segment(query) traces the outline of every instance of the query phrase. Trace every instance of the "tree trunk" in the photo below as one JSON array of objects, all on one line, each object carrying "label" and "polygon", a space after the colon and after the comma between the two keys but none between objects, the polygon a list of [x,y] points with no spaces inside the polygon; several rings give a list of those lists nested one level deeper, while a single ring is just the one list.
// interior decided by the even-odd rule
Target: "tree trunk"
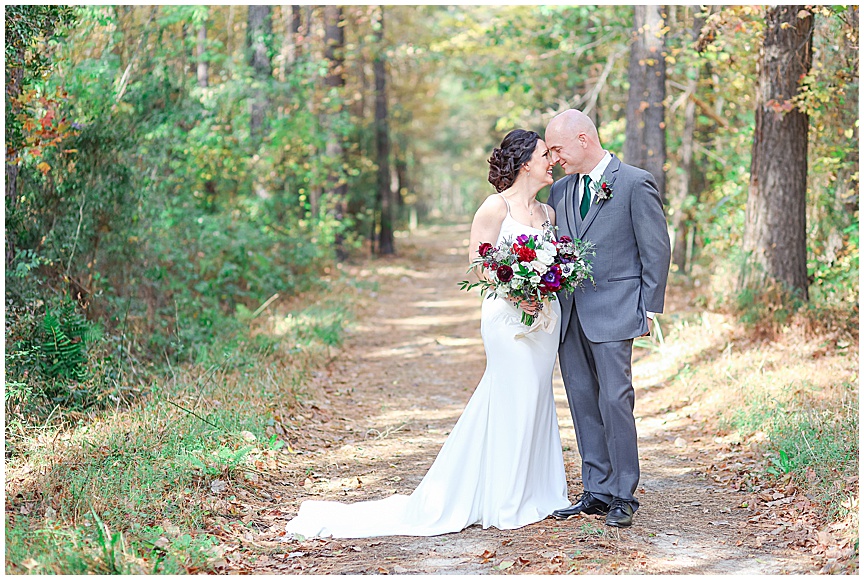
[{"label": "tree trunk", "polygon": [[197,59],[197,76],[198,86],[204,88],[208,87],[209,64],[204,57],[206,49],[206,41],[207,37],[206,24],[202,23],[199,28],[197,34],[197,49],[196,53]]},{"label": "tree trunk", "polygon": [[[695,127],[695,102],[688,97],[685,107],[684,116],[685,121],[680,152],[680,186],[675,205],[675,211],[672,217],[672,227],[675,234],[675,242],[672,254],[673,262],[677,267],[679,273],[686,274],[687,265],[687,246],[689,223],[692,217],[692,209],[688,203],[688,198],[691,194],[690,186],[692,181],[693,163],[693,150]],[[691,80],[688,86],[688,92],[695,91],[697,80]]]},{"label": "tree trunk", "polygon": [[[20,161],[18,157],[22,152],[7,144],[5,162],[5,185],[6,205],[5,209],[6,221],[6,250],[5,255],[7,269],[11,264],[16,252],[16,237],[14,229],[9,227],[9,219],[14,213],[17,206],[18,176],[20,168]],[[21,108],[15,104],[22,91],[25,52],[23,48],[19,48],[12,62],[6,61],[6,68],[7,77],[6,92],[7,106],[11,107],[13,111],[18,112]]]},{"label": "tree trunk", "polygon": [[[331,105],[326,113],[324,123],[330,134],[326,147],[326,156],[339,166],[345,165],[346,161],[342,139],[333,128],[333,121],[342,115],[343,90],[345,85],[344,66],[344,49],[345,42],[343,12],[341,6],[327,5],[324,9],[325,41],[325,57],[329,64],[329,71],[324,84],[336,95],[329,95],[335,98],[335,105]],[[343,220],[346,209],[347,185],[343,172],[338,169],[331,171],[328,179],[330,200],[333,215],[337,221]],[[346,259],[343,237],[338,232],[335,241],[337,259]]]},{"label": "tree trunk", "polygon": [[285,41],[287,46],[286,61],[286,78],[287,76],[287,70],[296,63],[299,55],[299,49],[300,41],[299,37],[301,24],[301,14],[299,5],[291,5],[290,21]]},{"label": "tree trunk", "polygon": [[664,8],[660,6],[634,6],[633,39],[628,71],[630,86],[626,113],[625,158],[626,163],[648,170],[655,177],[661,196],[665,202],[666,181],[664,167],[666,159],[665,133],[665,111],[664,100],[666,95],[665,84],[666,78],[665,55]]},{"label": "tree trunk", "polygon": [[[810,70],[812,58],[813,15],[800,6],[781,5],[765,8],[766,25],[760,55],[750,182],[746,211],[744,246],[748,259],[739,282],[740,287],[760,288],[768,281],[777,281],[806,300],[808,296],[806,252],[806,202],[807,156],[809,118],[790,102],[798,92],[800,79]],[[799,18],[799,12],[807,15]]]},{"label": "tree trunk", "polygon": [[375,130],[378,168],[377,175],[377,194],[380,201],[380,225],[378,250],[381,255],[395,254],[392,194],[390,184],[389,156],[390,152],[389,133],[387,117],[386,76],[386,68],[383,38],[384,28],[384,9],[382,5],[379,9],[378,25],[375,32],[377,43],[373,67],[375,83]]},{"label": "tree trunk", "polygon": [[[675,210],[671,217],[671,223],[675,241],[672,253],[672,260],[680,274],[686,274],[689,266],[688,259],[689,252],[690,228],[694,227],[693,220],[693,211],[696,204],[688,203],[688,199],[692,194],[693,175],[694,169],[693,159],[696,119],[696,106],[695,97],[701,72],[701,61],[694,61],[691,65],[687,75],[690,79],[686,90],[687,98],[684,109],[684,125],[680,153],[680,174],[679,189],[673,206]],[[697,42],[705,20],[698,16],[694,18],[691,33],[693,43]]]},{"label": "tree trunk", "polygon": [[270,5],[249,5],[248,10],[247,37],[247,47],[248,63],[253,72],[253,77],[256,81],[253,85],[253,95],[250,100],[250,136],[253,144],[260,143],[264,130],[265,113],[267,108],[267,99],[263,84],[271,77],[271,67],[269,47],[272,35],[271,9]]}]

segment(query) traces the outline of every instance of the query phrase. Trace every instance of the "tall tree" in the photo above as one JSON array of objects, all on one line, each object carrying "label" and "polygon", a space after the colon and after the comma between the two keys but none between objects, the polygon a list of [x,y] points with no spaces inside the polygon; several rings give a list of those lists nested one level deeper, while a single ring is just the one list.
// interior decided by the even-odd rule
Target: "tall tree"
[{"label": "tall tree", "polygon": [[[328,74],[325,80],[325,85],[337,94],[331,95],[335,102],[328,112],[329,121],[335,120],[342,113],[342,92],[345,86],[344,62],[345,41],[343,13],[341,6],[326,5],[324,9],[325,33],[325,57],[328,62]],[[330,173],[329,182],[332,186],[331,192],[333,205],[338,217],[344,212],[344,199],[347,193],[347,185],[339,170]],[[332,123],[325,120],[330,134],[326,148],[326,155],[340,165],[344,164],[344,148],[342,142],[342,138],[334,128]]]},{"label": "tall tree", "polygon": [[666,70],[665,55],[664,6],[639,5],[633,7],[634,13],[631,52],[628,73],[630,86],[626,111],[625,158],[627,163],[647,170],[655,177],[661,196],[665,200],[666,181],[664,167],[666,160],[665,100],[666,94]]},{"label": "tall tree", "polygon": [[766,8],[764,36],[760,50],[754,133],[743,245],[749,259],[738,284],[743,287],[761,286],[767,279],[779,282],[806,300],[808,296],[806,245],[806,190],[809,117],[792,103],[800,89],[800,81],[810,70],[812,59],[813,14],[801,6],[780,5]]},{"label": "tall tree", "polygon": [[[680,158],[676,194],[670,204],[675,210],[669,218],[674,232],[674,242],[672,254],[672,260],[681,274],[685,274],[688,267],[688,250],[693,218],[693,205],[690,201],[690,197],[699,193],[693,189],[694,171],[698,171],[693,162],[696,124],[696,93],[702,70],[701,55],[697,54],[689,65],[687,74],[688,80],[684,96],[684,124],[681,137]],[[690,36],[692,46],[696,45],[705,20],[704,16],[697,12],[693,19]]]},{"label": "tall tree", "polygon": [[378,252],[383,255],[395,254],[394,231],[394,204],[392,200],[391,179],[389,163],[390,147],[388,119],[388,109],[386,87],[386,66],[384,40],[384,7],[380,5],[374,26],[377,43],[373,64],[375,84],[375,132],[378,170],[377,171],[377,193],[380,210],[380,226],[378,240]]},{"label": "tall tree", "polygon": [[298,58],[301,39],[300,37],[301,17],[300,5],[293,5],[291,6],[282,6],[280,10],[282,33],[281,56],[279,70],[279,79],[282,83],[285,81],[289,72],[294,66]]},{"label": "tall tree", "polygon": [[204,88],[208,87],[209,67],[209,63],[205,57],[207,37],[207,33],[206,22],[202,22],[198,27],[196,52],[197,62],[197,76],[198,86]]},{"label": "tall tree", "polygon": [[[267,5],[250,5],[248,9],[247,26],[247,44],[248,64],[252,68],[253,78],[261,83],[266,82],[271,75],[270,46],[272,35],[271,6]],[[264,129],[264,119],[267,106],[267,98],[260,84],[254,91],[250,101],[250,133],[253,143],[260,142]]]}]

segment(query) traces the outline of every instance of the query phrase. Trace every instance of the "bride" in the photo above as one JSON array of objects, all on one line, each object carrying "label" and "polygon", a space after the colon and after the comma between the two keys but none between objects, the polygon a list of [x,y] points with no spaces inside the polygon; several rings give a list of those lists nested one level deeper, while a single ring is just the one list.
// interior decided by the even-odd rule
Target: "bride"
[{"label": "bride", "polygon": [[[475,524],[485,528],[515,529],[544,519],[555,510],[569,506],[558,425],[552,389],[552,375],[560,333],[560,307],[557,301],[549,302],[530,331],[520,322],[520,307],[504,299],[487,299],[482,302],[481,331],[487,358],[486,371],[458,421],[423,480],[411,495],[395,495],[379,500],[349,504],[327,501],[303,501],[298,515],[285,526],[288,533],[307,537],[357,538],[394,535],[427,536],[456,532]],[[469,261],[475,259],[480,242],[498,242],[524,234],[539,235],[554,223],[554,210],[536,200],[536,193],[553,182],[552,167],[545,144],[536,132],[518,129],[510,132],[489,159],[489,180],[499,193],[488,197],[477,211],[471,227]],[[529,314],[537,313],[537,303],[520,305]],[[539,328],[540,318],[548,322]]]}]

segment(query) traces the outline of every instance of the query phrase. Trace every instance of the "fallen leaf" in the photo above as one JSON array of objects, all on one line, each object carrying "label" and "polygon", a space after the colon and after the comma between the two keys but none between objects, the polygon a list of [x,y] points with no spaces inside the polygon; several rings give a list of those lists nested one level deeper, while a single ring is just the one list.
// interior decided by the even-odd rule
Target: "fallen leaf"
[{"label": "fallen leaf", "polygon": [[514,565],[514,561],[513,561],[506,560],[501,562],[498,566],[492,567],[495,569],[500,570],[504,570]]}]

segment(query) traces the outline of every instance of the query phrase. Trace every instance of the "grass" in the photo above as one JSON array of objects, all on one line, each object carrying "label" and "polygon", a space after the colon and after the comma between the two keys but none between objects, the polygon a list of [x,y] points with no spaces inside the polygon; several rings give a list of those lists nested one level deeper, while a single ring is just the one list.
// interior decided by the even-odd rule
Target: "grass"
[{"label": "grass", "polygon": [[257,471],[256,464],[290,461],[292,412],[302,401],[309,378],[332,358],[332,348],[339,345],[360,287],[342,280],[312,305],[296,301],[288,314],[275,314],[250,321],[252,331],[211,346],[198,363],[168,370],[165,379],[149,387],[150,395],[128,408],[98,413],[70,425],[59,413],[56,421],[18,434],[15,456],[6,461],[6,573],[73,574],[96,573],[174,574],[212,571],[221,556],[220,540],[213,525],[213,515],[227,516],[228,526],[244,527],[243,514],[219,500],[218,490],[242,490]]},{"label": "grass", "polygon": [[845,326],[835,324],[832,331],[825,325],[815,329],[805,316],[794,317],[767,335],[754,334],[745,321],[727,313],[703,311],[680,313],[666,318],[666,341],[656,354],[650,353],[654,365],[666,368],[664,383],[674,385],[669,391],[669,408],[678,408],[678,415],[694,417],[717,434],[730,435],[754,450],[761,461],[760,478],[770,484],[788,476],[813,501],[819,504],[827,522],[857,516],[859,432],[858,366],[857,333],[851,336]]}]

